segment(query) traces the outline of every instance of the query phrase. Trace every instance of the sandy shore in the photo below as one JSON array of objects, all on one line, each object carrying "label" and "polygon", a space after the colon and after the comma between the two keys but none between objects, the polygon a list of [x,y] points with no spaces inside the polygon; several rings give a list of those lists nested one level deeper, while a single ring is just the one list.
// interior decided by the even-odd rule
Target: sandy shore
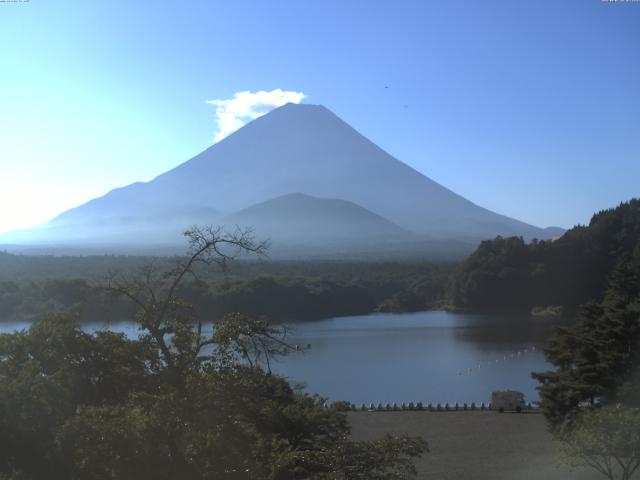
[{"label": "sandy shore", "polygon": [[362,440],[375,439],[387,433],[398,434],[419,435],[428,441],[430,452],[425,454],[417,463],[420,479],[441,480],[596,480],[603,478],[597,472],[586,469],[572,471],[559,462],[558,445],[547,432],[544,417],[536,413],[499,413],[491,411],[463,412],[405,412],[350,412],[348,416],[354,438]]}]

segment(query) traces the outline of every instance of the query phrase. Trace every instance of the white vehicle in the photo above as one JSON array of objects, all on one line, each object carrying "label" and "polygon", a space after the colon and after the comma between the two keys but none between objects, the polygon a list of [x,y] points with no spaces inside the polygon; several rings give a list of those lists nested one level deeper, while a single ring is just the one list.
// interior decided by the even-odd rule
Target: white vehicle
[{"label": "white vehicle", "polygon": [[504,390],[500,391],[496,391],[492,392],[491,401],[491,408],[500,412],[511,411],[521,412],[526,406],[524,399],[524,395],[522,392],[510,390]]}]

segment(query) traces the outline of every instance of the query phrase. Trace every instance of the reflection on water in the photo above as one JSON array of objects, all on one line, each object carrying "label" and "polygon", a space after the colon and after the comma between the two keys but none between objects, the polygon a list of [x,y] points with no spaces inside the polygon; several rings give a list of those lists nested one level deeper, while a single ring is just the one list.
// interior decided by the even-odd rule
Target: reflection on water
[{"label": "reflection on water", "polygon": [[[537,400],[536,383],[530,377],[531,372],[549,369],[541,350],[551,331],[551,322],[542,319],[455,314],[443,312],[421,312],[412,314],[377,314],[329,319],[315,322],[296,324],[289,341],[303,346],[312,345],[308,351],[293,354],[278,361],[273,369],[296,383],[304,383],[308,391],[320,394],[334,400],[343,399],[356,403],[421,402],[488,402],[492,390],[512,388],[524,392],[528,402]],[[108,327],[134,337],[140,332],[134,322],[111,323]],[[14,331],[29,327],[25,322],[0,323],[0,331]],[[84,326],[88,331],[104,328],[105,324],[88,324]]]},{"label": "reflection on water", "polygon": [[338,318],[298,325],[291,341],[302,345],[311,344],[310,351],[285,358],[276,364],[275,370],[295,381],[304,382],[310,392],[318,392],[333,399],[345,399],[355,403],[375,403],[419,401],[426,402],[488,402],[492,389],[515,389],[524,392],[528,402],[537,400],[536,383],[530,377],[531,372],[551,368],[544,360],[542,348],[551,331],[551,323],[539,319],[452,314],[444,312],[422,312],[413,314],[375,314],[364,316]]}]

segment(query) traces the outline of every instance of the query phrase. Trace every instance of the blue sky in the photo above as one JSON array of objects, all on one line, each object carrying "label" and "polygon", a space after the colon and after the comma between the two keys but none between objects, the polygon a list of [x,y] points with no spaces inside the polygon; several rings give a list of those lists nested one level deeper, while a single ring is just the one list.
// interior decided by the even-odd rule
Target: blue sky
[{"label": "blue sky", "polygon": [[479,1],[312,1],[214,1],[202,2],[34,0],[0,6],[0,231],[41,223],[64,210],[136,180],[148,180],[190,158],[211,144],[217,132],[215,107],[206,100],[232,98],[236,92],[280,89],[305,93],[305,102],[325,105],[388,152],[447,187],[484,207],[541,226],[586,223],[593,212],[640,194],[640,3],[593,0]]}]

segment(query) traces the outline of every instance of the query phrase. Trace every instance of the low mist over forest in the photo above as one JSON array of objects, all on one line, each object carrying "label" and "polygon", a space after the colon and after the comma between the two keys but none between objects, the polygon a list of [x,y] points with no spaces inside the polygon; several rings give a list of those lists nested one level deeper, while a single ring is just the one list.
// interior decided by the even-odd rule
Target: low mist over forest
[{"label": "low mist over forest", "polygon": [[[410,312],[436,308],[471,312],[534,313],[571,317],[580,305],[602,297],[609,275],[617,264],[638,253],[640,241],[640,200],[631,200],[613,209],[605,210],[594,215],[589,225],[574,227],[559,239],[526,241],[520,237],[501,237],[481,242],[476,251],[459,264],[448,262],[374,262],[239,260],[226,272],[203,270],[194,278],[181,285],[180,295],[213,318],[236,311],[255,316],[264,315],[276,322],[292,322],[381,311]],[[175,261],[173,257],[97,256],[34,256],[0,253],[0,320],[36,319],[52,311],[68,311],[76,313],[85,321],[112,321],[132,318],[133,312],[127,303],[110,298],[102,290],[112,274],[139,275],[148,268],[160,272],[171,268]]]}]

